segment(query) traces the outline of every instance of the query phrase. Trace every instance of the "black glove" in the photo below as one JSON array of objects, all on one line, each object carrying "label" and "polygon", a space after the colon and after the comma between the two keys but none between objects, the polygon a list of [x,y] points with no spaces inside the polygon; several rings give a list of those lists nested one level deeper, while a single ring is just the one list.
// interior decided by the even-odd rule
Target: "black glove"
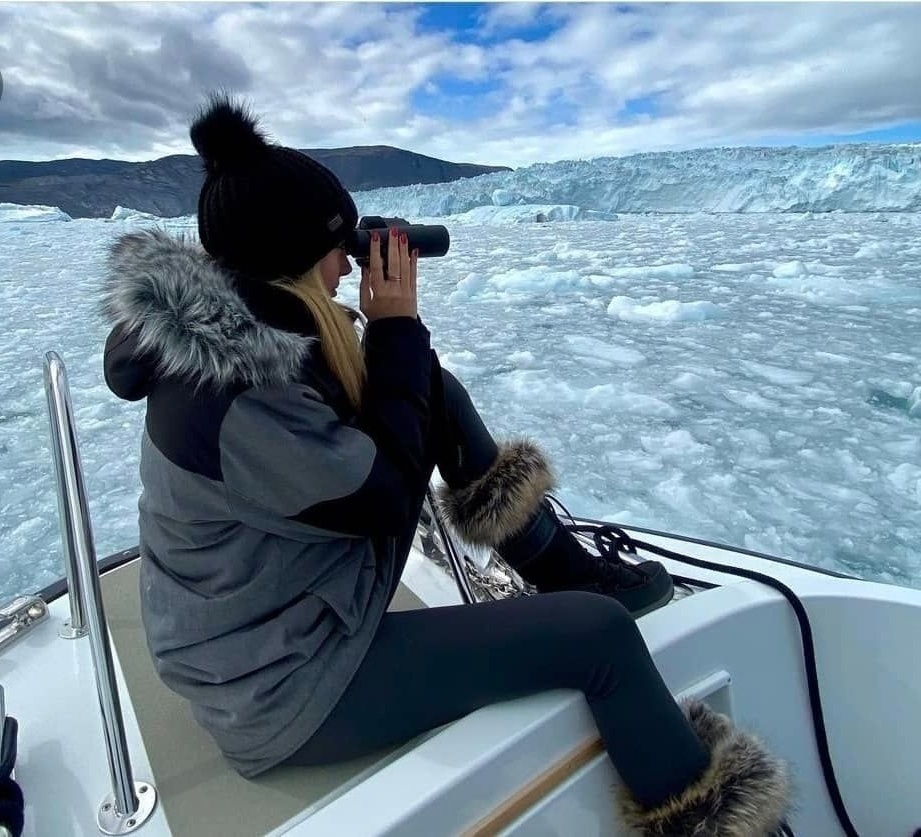
[{"label": "black glove", "polygon": [[0,824],[8,828],[14,837],[21,837],[24,823],[24,801],[22,792],[18,784],[11,777],[16,758],[18,726],[17,721],[10,716],[0,720],[3,724],[2,739],[2,752],[0,752]]}]

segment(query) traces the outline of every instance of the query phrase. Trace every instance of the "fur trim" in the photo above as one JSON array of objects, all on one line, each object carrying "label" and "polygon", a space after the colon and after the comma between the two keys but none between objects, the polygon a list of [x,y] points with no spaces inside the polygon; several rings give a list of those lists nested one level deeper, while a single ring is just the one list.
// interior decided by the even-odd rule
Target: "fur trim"
[{"label": "fur trim", "polygon": [[644,810],[623,790],[621,799],[626,823],[644,837],[766,837],[776,832],[783,823],[789,804],[789,781],[784,763],[771,755],[763,743],[752,734],[734,730],[728,718],[695,701],[685,707],[695,732],[711,753],[711,763],[702,776],[681,794],[652,809]]},{"label": "fur trim", "polygon": [[500,444],[498,457],[488,472],[468,486],[458,489],[441,486],[438,493],[439,503],[443,514],[464,540],[474,546],[493,547],[519,532],[536,512],[546,492],[553,487],[553,476],[545,456],[533,442],[522,439]]},{"label": "fur trim", "polygon": [[704,702],[697,700],[690,700],[683,703],[682,708],[696,734],[708,752],[712,752],[715,747],[730,737],[734,731],[731,720],[724,714],[714,711]]},{"label": "fur trim", "polygon": [[139,333],[139,349],[157,358],[159,373],[222,386],[235,382],[253,386],[273,386],[295,381],[315,339],[275,329],[256,320],[235,288],[232,276],[220,268],[200,246],[183,237],[176,239],[159,229],[122,235],[113,245],[109,259],[109,272],[104,281],[102,307],[104,317]]}]

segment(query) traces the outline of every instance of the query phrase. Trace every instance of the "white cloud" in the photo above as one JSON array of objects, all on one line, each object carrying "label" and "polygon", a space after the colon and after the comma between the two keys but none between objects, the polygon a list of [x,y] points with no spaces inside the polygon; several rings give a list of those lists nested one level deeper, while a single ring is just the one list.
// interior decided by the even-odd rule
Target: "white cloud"
[{"label": "white cloud", "polygon": [[[763,141],[771,138],[872,130],[921,119],[916,89],[921,72],[921,6],[910,4],[554,4],[513,3],[488,5],[481,16],[478,42],[457,44],[452,32],[423,29],[423,8],[414,4],[156,4],[0,4],[0,53],[6,88],[0,106],[0,130],[4,157],[37,158],[80,154],[138,159],[190,150],[188,123],[207,91],[221,85],[247,96],[276,140],[301,147],[391,144],[450,160],[521,165],[541,160]],[[461,91],[464,83],[491,80],[498,89],[481,96],[476,119],[459,100],[446,100],[435,110],[415,111],[414,95],[425,94],[429,103],[446,77]],[[547,37],[535,38],[534,21],[556,27]],[[629,103],[646,103],[647,114],[624,111]]]}]

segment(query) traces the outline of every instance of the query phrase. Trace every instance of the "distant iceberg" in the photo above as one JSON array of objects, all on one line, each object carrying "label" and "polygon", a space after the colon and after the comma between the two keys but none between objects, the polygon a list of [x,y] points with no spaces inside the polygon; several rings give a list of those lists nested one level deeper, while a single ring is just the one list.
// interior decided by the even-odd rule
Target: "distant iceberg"
[{"label": "distant iceberg", "polygon": [[9,203],[0,203],[0,223],[9,222],[45,222],[72,221],[71,216],[56,207],[37,205],[21,205]]},{"label": "distant iceberg", "polygon": [[156,221],[160,220],[159,216],[124,207],[118,205],[109,220],[112,221]]},{"label": "distant iceberg", "polygon": [[580,207],[571,205],[526,204],[520,205],[493,205],[476,207],[465,212],[451,216],[453,222],[477,224],[544,223],[554,221],[568,221],[579,220],[584,214]]}]

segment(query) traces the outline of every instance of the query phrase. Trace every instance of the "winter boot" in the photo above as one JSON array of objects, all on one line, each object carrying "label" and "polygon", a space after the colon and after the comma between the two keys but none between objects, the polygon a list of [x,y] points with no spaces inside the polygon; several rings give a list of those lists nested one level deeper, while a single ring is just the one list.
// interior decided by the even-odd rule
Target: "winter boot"
[{"label": "winter boot", "polygon": [[553,478],[545,457],[538,447],[525,439],[501,445],[494,463],[483,476],[463,488],[440,487],[439,502],[444,515],[465,541],[476,546],[494,548],[522,578],[541,592],[580,590],[599,593],[617,599],[636,618],[666,603],[673,597],[673,582],[663,566],[653,561],[632,564],[622,561],[613,550],[596,555],[584,548],[553,511],[545,495],[553,486]]},{"label": "winter boot", "polygon": [[683,707],[695,732],[711,756],[710,765],[701,776],[681,793],[650,809],[640,807],[625,788],[620,790],[620,801],[625,822],[639,837],[768,837],[775,834],[782,834],[789,805],[789,782],[785,764],[770,754],[762,742],[752,734],[734,729],[730,720],[699,701],[689,701]]}]

